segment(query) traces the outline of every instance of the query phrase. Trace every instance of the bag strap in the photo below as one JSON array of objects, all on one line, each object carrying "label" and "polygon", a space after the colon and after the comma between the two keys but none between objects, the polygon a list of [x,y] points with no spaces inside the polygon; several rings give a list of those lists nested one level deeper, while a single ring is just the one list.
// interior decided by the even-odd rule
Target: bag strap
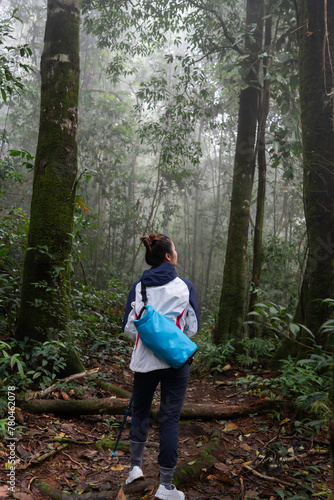
[{"label": "bag strap", "polygon": [[144,305],[140,311],[137,319],[140,319],[145,309],[145,305],[146,305],[148,301],[147,297],[146,286],[141,281],[141,290],[142,298]]},{"label": "bag strap", "polygon": [[146,286],[142,281],[141,284],[141,292],[143,301],[145,305],[146,305],[148,301],[147,297]]}]

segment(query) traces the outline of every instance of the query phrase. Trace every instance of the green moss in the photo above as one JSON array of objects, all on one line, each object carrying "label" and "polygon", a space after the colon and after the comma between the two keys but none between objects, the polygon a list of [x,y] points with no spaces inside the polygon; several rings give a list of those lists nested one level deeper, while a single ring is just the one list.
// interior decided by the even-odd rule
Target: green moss
[{"label": "green moss", "polygon": [[189,463],[184,464],[178,468],[176,470],[174,475],[173,482],[177,487],[188,484],[192,482],[199,477],[202,472],[203,468],[208,468],[214,465],[217,460],[213,453],[219,447],[220,443],[220,431],[214,431],[208,444],[206,444],[196,458],[196,460]]},{"label": "green moss", "polygon": [[[31,203],[31,214],[28,244],[24,265],[21,304],[16,333],[17,338],[31,337],[40,340],[57,337],[62,334],[69,337],[68,327],[69,311],[70,273],[69,263],[72,241],[75,189],[77,170],[77,147],[76,136],[79,87],[79,37],[80,19],[79,2],[58,2],[57,10],[53,11],[53,5],[49,4],[45,36],[45,44],[41,62],[41,103],[40,126],[35,162],[33,191]],[[68,363],[81,369],[82,365],[74,353],[69,355]],[[66,58],[56,58],[55,54],[68,54]]]}]

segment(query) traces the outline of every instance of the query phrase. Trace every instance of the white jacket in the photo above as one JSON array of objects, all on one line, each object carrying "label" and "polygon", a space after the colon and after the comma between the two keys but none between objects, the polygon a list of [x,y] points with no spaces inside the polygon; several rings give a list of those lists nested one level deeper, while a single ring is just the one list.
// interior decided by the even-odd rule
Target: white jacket
[{"label": "white jacket", "polygon": [[130,364],[130,369],[136,372],[148,372],[154,370],[166,368],[170,368],[170,366],[154,354],[151,350],[144,346],[140,339],[133,322],[138,316],[144,304],[142,299],[141,288],[141,280],[146,285],[147,299],[147,303],[160,313],[164,315],[173,321],[190,337],[194,335],[197,331],[199,326],[199,317],[196,292],[191,282],[181,278],[177,275],[174,266],[169,263],[164,263],[159,266],[145,271],[139,281],[135,282],[131,289],[128,299],[123,322],[123,329],[126,335],[135,341],[134,347]]}]

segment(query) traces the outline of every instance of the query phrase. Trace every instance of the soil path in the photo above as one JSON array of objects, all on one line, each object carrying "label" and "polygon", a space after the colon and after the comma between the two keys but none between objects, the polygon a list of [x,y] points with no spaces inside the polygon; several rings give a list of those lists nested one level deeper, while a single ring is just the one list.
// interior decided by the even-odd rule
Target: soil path
[{"label": "soil path", "polygon": [[[289,407],[281,404],[274,410],[268,410],[227,421],[198,421],[180,422],[179,465],[195,466],[199,452],[208,441],[214,430],[219,431],[220,445],[213,453],[215,458],[214,465],[202,467],[193,480],[182,488],[188,500],[303,499],[314,497],[321,500],[327,498],[330,474],[327,436],[322,434],[313,435],[298,431],[295,416]],[[125,489],[126,496],[120,491],[128,474],[130,464],[128,450],[118,448],[115,458],[111,456],[110,450],[105,451],[96,449],[96,441],[105,436],[117,437],[123,418],[99,415],[67,419],[48,414],[33,415],[16,408],[16,438],[15,492],[9,497],[7,484],[9,471],[1,467],[0,480],[0,498],[14,498],[24,500],[50,498],[36,489],[36,479],[46,482],[57,489],[72,494],[88,494],[85,498],[97,498],[103,490],[108,498],[135,500],[143,499],[152,500],[159,481],[157,460],[158,450],[158,425],[153,421],[150,428],[148,446],[145,452],[143,463],[145,479],[138,487],[140,491],[130,493]],[[231,368],[216,379],[203,380],[192,374],[185,402],[201,404],[250,405],[264,399],[259,390],[248,393],[242,384],[237,383],[239,378],[248,374]],[[131,392],[132,376],[130,370],[112,366],[105,366],[104,371],[110,374],[109,382]],[[93,389],[85,381],[81,381],[81,396],[69,390],[64,393],[52,393],[49,398],[74,398],[109,397],[106,392],[98,388]],[[59,444],[53,440],[57,438],[69,440],[68,445],[39,463],[33,460],[54,450]],[[4,440],[0,445],[0,457],[2,464],[8,461],[8,448]],[[122,441],[128,438],[130,416],[123,432]],[[268,373],[263,371],[256,374],[266,377]]]}]

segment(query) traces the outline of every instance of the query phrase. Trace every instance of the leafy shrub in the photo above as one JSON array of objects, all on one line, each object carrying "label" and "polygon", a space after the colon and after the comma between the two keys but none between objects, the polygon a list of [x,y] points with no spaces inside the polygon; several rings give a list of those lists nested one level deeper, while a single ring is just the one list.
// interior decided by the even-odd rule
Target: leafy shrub
[{"label": "leafy shrub", "polygon": [[0,361],[0,380],[2,386],[15,385],[17,389],[23,391],[33,384],[43,389],[53,383],[57,375],[65,366],[65,355],[67,348],[63,343],[55,340],[42,342],[26,338],[22,342],[15,339],[10,339],[8,343],[1,342],[0,346],[2,350],[3,357]]},{"label": "leafy shrub", "polygon": [[331,369],[332,358],[329,354],[322,352],[319,347],[310,354],[309,358],[297,361],[293,360],[290,356],[287,360],[281,360],[282,365],[278,378],[265,378],[252,374],[238,379],[237,383],[243,385],[245,389],[262,396],[266,396],[271,398],[275,398],[283,396],[296,401],[297,405],[310,413],[310,416],[322,419],[321,423],[327,422],[330,415],[330,404],[329,395],[331,375]]},{"label": "leafy shrub", "polygon": [[8,213],[0,212],[0,330],[11,332],[14,324],[19,305],[19,288],[21,279],[19,270],[22,267],[24,250],[26,243],[29,221],[26,215],[20,208],[16,210],[10,210]]},{"label": "leafy shrub", "polygon": [[267,339],[258,337],[250,338],[246,337],[240,341],[238,347],[242,349],[242,352],[236,355],[236,359],[240,364],[248,367],[258,363],[263,359],[269,360],[276,347],[277,343],[278,342],[271,338]]},{"label": "leafy shrub", "polygon": [[199,336],[196,340],[198,350],[194,358],[194,362],[193,366],[195,372],[202,373],[206,372],[215,374],[215,373],[223,371],[224,366],[235,350],[232,344],[234,340],[229,340],[226,344],[217,346],[213,344],[210,333],[206,332],[205,334]]},{"label": "leafy shrub", "polygon": [[249,320],[244,323],[247,324],[258,326],[262,332],[268,333],[274,338],[278,340],[282,340],[287,337],[293,340],[297,338],[298,334],[303,330],[303,337],[308,339],[309,344],[316,347],[313,334],[305,325],[298,323],[299,324],[293,322],[293,315],[288,312],[287,308],[271,302],[267,303],[259,303],[255,305],[255,309],[248,314]]},{"label": "leafy shrub", "polygon": [[282,365],[280,381],[283,393],[285,395],[289,393],[292,396],[303,396],[312,394],[315,392],[322,391],[328,393],[330,385],[330,381],[329,370],[323,371],[324,366],[329,367],[329,361],[326,354],[321,355],[313,353],[309,358],[297,361],[292,360],[290,356],[287,360],[281,360]]}]

